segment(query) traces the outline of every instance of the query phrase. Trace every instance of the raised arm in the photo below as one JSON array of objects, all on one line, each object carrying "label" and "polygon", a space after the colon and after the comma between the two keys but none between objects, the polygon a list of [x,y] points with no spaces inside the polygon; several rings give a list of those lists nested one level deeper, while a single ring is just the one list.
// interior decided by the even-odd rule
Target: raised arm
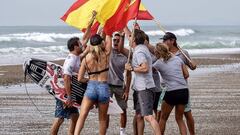
[{"label": "raised arm", "polygon": [[125,33],[120,33],[120,41],[118,45],[118,51],[127,57],[128,57],[129,50],[125,48],[124,47]]},{"label": "raised arm", "polygon": [[87,44],[90,38],[91,34],[91,28],[96,17],[97,12],[95,11],[93,11],[92,16],[92,17],[86,30],[83,36],[82,41],[81,41],[83,46],[87,46]]},{"label": "raised arm", "polygon": [[106,35],[105,44],[105,51],[108,56],[110,55],[112,48],[112,36],[110,35]]},{"label": "raised arm", "polygon": [[127,26],[123,29],[123,30],[126,35],[127,38],[130,42],[131,40],[131,33],[132,33]]}]

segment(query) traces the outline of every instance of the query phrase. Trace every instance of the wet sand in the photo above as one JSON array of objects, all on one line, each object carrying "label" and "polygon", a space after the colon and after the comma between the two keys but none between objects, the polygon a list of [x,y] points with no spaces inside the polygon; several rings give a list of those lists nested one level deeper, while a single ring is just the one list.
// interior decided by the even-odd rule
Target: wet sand
[{"label": "wet sand", "polygon": [[[240,103],[239,105],[240,97],[240,59],[239,55],[229,57],[228,55],[222,55],[220,56],[211,56],[210,58],[205,56],[197,56],[194,58],[200,65],[198,69],[190,72],[189,84],[192,104],[192,112],[195,119],[196,133],[198,135],[240,135]],[[2,66],[0,69],[0,83],[3,87],[0,87],[0,135],[45,135],[49,134],[50,129],[54,115],[55,102],[53,97],[37,86],[32,84],[26,84],[31,98],[41,112],[41,114],[31,102],[26,94],[24,86],[21,82],[23,82],[23,77],[22,66]],[[94,113],[90,113],[84,126],[83,134],[91,135],[98,134],[98,116]],[[179,133],[174,117],[174,113],[172,113],[167,123],[166,131],[166,135],[178,135]],[[115,135],[119,134],[119,116],[115,115],[111,116],[110,125],[108,131],[108,135]],[[130,93],[128,114],[127,133],[131,135],[133,134],[132,129],[132,119],[134,115],[132,99],[132,93]],[[60,135],[66,135],[68,121],[66,119],[59,132]],[[145,134],[149,135],[153,134],[150,127],[147,123],[145,129]]]}]

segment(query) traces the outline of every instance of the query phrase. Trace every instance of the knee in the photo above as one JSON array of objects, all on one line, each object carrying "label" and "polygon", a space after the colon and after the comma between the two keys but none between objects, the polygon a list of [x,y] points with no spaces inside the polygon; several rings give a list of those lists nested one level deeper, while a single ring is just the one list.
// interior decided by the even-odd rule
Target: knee
[{"label": "knee", "polygon": [[155,120],[155,118],[151,115],[147,116],[144,116],[144,119],[149,122],[153,120]]},{"label": "knee", "polygon": [[184,113],[184,114],[187,121],[194,121],[191,111],[187,112]]},{"label": "knee", "polygon": [[160,119],[166,121],[167,120],[169,115],[163,112],[161,112]]},{"label": "knee", "polygon": [[183,115],[177,114],[175,116],[176,121],[182,121],[183,119]]}]

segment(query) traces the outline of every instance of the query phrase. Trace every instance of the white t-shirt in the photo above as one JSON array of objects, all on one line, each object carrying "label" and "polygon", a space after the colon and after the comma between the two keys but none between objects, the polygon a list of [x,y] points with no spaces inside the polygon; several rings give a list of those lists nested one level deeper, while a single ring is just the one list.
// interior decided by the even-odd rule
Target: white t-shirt
[{"label": "white t-shirt", "polygon": [[80,62],[81,64],[80,56],[76,56],[76,55],[70,53],[65,60],[63,67],[63,74],[69,75],[71,76],[75,74],[73,73],[78,73],[78,72],[80,68]]}]

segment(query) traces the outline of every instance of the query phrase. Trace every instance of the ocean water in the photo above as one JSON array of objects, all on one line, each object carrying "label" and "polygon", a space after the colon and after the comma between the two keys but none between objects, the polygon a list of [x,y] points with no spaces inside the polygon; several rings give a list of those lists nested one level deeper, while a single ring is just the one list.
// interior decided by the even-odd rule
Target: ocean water
[{"label": "ocean water", "polygon": [[[66,45],[68,39],[74,36],[82,37],[83,33],[78,30],[73,28],[69,26],[14,26],[8,27],[2,26],[0,29],[0,65],[18,64],[22,64],[25,59],[34,57],[35,58],[39,58],[47,60],[55,60],[62,59],[66,57],[68,52]],[[166,26],[166,30],[177,34],[178,42],[182,48],[187,49],[192,55],[196,54],[211,53],[240,53],[240,26]],[[158,39],[165,34],[155,26],[145,26],[141,28],[150,36],[150,40],[153,45],[162,41]],[[128,46],[128,42],[127,40],[125,46]]]}]

